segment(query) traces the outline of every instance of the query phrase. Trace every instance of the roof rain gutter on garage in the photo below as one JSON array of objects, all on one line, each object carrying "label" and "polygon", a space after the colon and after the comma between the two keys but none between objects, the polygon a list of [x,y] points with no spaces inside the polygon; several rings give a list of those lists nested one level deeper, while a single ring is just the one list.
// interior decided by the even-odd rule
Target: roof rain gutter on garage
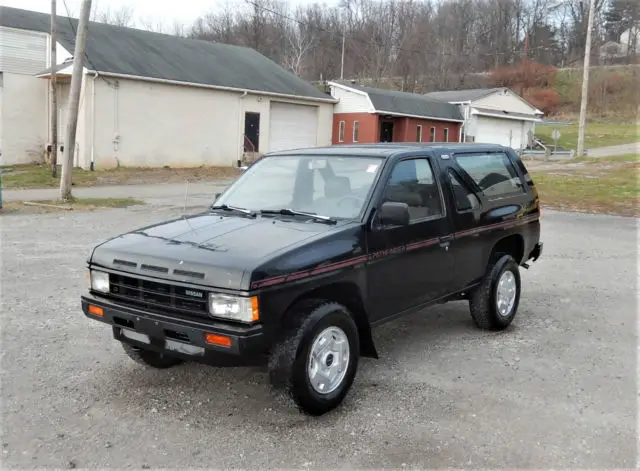
[{"label": "roof rain gutter on garage", "polygon": [[108,77],[135,80],[158,83],[207,89],[240,93],[248,93],[285,99],[310,101],[309,102],[329,103],[333,104],[339,101],[333,98],[321,98],[298,95],[292,95],[258,90],[214,85],[203,84],[165,79],[156,78],[117,73],[94,71],[89,73],[99,73],[101,76]]},{"label": "roof rain gutter on garage", "polygon": [[441,121],[461,123],[465,120],[460,120],[444,118],[440,117],[424,116],[408,114],[392,112],[375,109],[374,113],[379,114],[397,117],[404,117],[420,119]]}]

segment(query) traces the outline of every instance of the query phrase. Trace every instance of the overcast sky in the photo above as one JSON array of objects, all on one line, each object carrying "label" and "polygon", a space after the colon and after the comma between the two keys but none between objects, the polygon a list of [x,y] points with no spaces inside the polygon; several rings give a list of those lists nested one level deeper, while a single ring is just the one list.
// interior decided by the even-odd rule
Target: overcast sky
[{"label": "overcast sky", "polygon": [[[227,0],[183,0],[179,1],[169,0],[92,0],[92,10],[102,10],[108,6],[115,10],[124,5],[131,5],[134,10],[134,17],[139,18],[147,18],[162,21],[170,25],[176,21],[183,24],[190,25],[198,16],[209,11],[215,11],[217,5],[224,5]],[[0,0],[0,5],[31,10],[48,13],[50,12],[50,0]],[[79,13],[81,0],[65,0],[74,17]],[[65,6],[63,0],[57,0],[57,12],[61,15],[66,15]],[[311,0],[289,0],[290,5],[311,3]],[[339,0],[319,0],[318,3],[337,4]],[[229,4],[242,3],[242,0],[229,0]]]}]

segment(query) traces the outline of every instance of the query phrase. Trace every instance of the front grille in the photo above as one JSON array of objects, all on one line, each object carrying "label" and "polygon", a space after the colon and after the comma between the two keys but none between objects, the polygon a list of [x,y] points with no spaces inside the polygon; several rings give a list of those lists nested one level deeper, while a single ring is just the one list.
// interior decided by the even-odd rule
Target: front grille
[{"label": "front grille", "polygon": [[146,308],[153,311],[178,312],[187,315],[203,316],[208,317],[208,299],[207,292],[201,289],[184,287],[161,282],[152,281],[116,274],[110,274],[110,297],[129,305]]}]

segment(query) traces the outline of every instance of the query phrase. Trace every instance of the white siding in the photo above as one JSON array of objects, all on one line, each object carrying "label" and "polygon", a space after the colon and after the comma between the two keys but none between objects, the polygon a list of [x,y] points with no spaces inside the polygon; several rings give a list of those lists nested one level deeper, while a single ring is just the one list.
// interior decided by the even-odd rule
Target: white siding
[{"label": "white siding", "polygon": [[359,113],[372,112],[372,110],[367,96],[337,87],[333,86],[331,88],[331,95],[340,101],[334,106],[334,111],[336,114],[345,113]]},{"label": "white siding", "polygon": [[48,81],[25,75],[2,72],[2,96],[0,118],[1,151],[0,164],[9,165],[41,161],[48,135],[47,126],[48,121],[47,114]]},{"label": "white siding", "polygon": [[532,115],[535,113],[536,109],[523,101],[511,91],[507,91],[505,95],[500,92],[489,95],[473,102],[471,106],[497,110],[505,110],[511,112],[528,114]]},{"label": "white siding", "polygon": [[33,75],[41,71],[47,67],[47,52],[48,36],[42,33],[13,29],[12,28],[0,27],[0,71],[18,74]]},{"label": "white siding", "polygon": [[524,133],[524,121],[494,118],[483,116],[476,116],[475,142],[484,143],[497,144],[510,147],[519,151],[525,140]]},{"label": "white siding", "polygon": [[[259,148],[263,152],[269,148],[270,97],[254,95],[243,96],[238,93],[136,80],[120,79],[116,90],[99,77],[95,82],[95,122],[92,127],[91,85],[87,87],[85,121],[87,125],[83,133],[87,138],[87,146],[80,150],[83,156],[81,164],[85,169],[89,166],[91,151],[91,139],[94,135],[94,152],[96,168],[112,167],[117,165],[155,167],[165,166],[178,167],[191,167],[204,165],[233,166],[243,156],[244,112],[260,112]],[[333,104],[318,104],[317,145],[330,145]],[[302,100],[288,100],[293,103],[306,103]],[[115,85],[116,79],[108,78]]]}]

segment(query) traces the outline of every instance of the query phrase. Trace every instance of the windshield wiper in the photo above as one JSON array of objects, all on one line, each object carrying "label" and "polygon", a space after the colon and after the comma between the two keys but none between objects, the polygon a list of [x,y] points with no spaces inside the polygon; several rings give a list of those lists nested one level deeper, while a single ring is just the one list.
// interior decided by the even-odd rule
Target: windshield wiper
[{"label": "windshield wiper", "polygon": [[213,205],[210,207],[214,210],[219,209],[227,211],[231,211],[240,212],[247,215],[254,217],[256,216],[255,212],[252,211],[248,209],[239,207],[232,206],[225,204],[221,204],[223,205]]},{"label": "windshield wiper", "polygon": [[336,222],[335,218],[328,216],[320,215],[313,213],[299,211],[288,208],[284,208],[275,210],[268,209],[260,210],[260,214],[273,214],[290,215],[305,216],[313,219],[319,221],[335,224]]}]

